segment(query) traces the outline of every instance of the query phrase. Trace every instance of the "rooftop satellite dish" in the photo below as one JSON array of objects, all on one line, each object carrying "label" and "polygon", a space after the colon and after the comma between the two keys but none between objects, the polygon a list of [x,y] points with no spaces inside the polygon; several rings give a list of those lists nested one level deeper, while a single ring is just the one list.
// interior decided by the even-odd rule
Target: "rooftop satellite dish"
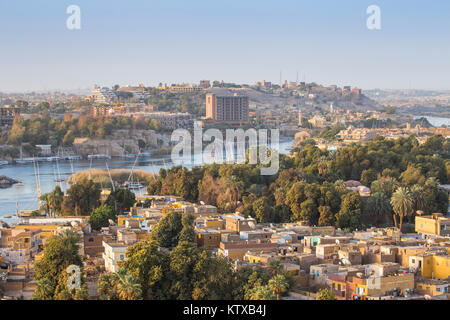
[{"label": "rooftop satellite dish", "polygon": [[432,297],[429,295],[424,295],[425,300],[432,300]]},{"label": "rooftop satellite dish", "polygon": [[111,219],[108,220],[110,226],[114,226],[115,224],[115,222]]},{"label": "rooftop satellite dish", "polygon": [[201,206],[202,205],[204,205],[206,204],[202,201],[200,201]]},{"label": "rooftop satellite dish", "polygon": [[249,223],[248,221],[248,225],[253,229],[256,228],[256,225],[251,221]]},{"label": "rooftop satellite dish", "polygon": [[80,224],[78,222],[74,221],[73,221],[70,223],[72,227],[76,227]]}]

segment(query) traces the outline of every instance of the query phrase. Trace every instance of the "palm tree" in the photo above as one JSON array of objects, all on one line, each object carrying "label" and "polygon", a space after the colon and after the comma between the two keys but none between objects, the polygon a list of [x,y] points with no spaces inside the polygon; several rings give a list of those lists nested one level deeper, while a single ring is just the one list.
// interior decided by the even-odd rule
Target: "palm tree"
[{"label": "palm tree", "polygon": [[412,213],[413,214],[418,212],[416,211],[423,210],[425,198],[424,194],[424,190],[422,186],[415,184],[411,189],[412,204],[413,208]]},{"label": "palm tree", "polygon": [[393,214],[395,226],[397,229],[397,221],[396,217],[399,216],[399,224],[398,226],[401,233],[402,228],[403,218],[410,214],[412,210],[413,201],[412,200],[411,194],[406,187],[401,187],[396,190],[392,196],[391,200],[391,204],[394,211],[394,216]]},{"label": "palm tree", "polygon": [[269,280],[268,284],[274,295],[276,295],[277,300],[280,300],[280,294],[288,290],[289,286],[288,282],[285,276],[280,274],[276,276]]},{"label": "palm tree", "polygon": [[54,190],[49,194],[49,199],[48,197],[50,207],[52,211],[53,215],[53,216],[60,215],[61,211],[62,204],[64,199],[64,194],[59,186],[56,186]]},{"label": "palm tree", "polygon": [[140,284],[136,282],[132,275],[126,273],[124,269],[119,269],[119,271],[114,274],[114,280],[115,286],[117,290],[118,295],[121,300],[139,300],[142,295],[142,290]]},{"label": "palm tree", "polygon": [[336,190],[339,190],[337,191],[342,192],[346,190],[346,186],[343,180],[337,180],[334,185],[335,185]]},{"label": "palm tree", "polygon": [[435,177],[432,177],[428,178],[425,182],[425,186],[437,187],[440,183],[440,181]]},{"label": "palm tree", "polygon": [[319,175],[323,175],[327,173],[328,165],[327,160],[326,162],[326,157],[321,157],[321,158],[318,165],[318,171]]},{"label": "palm tree", "polygon": [[266,286],[258,286],[253,289],[250,295],[250,300],[274,300],[275,297],[272,291],[268,285],[264,285]]},{"label": "palm tree", "polygon": [[103,299],[111,300],[115,300],[117,297],[115,293],[114,286],[114,279],[112,275],[107,273],[101,274],[98,280],[98,295]]},{"label": "palm tree", "polygon": [[39,198],[39,200],[44,202],[45,203],[41,205],[41,207],[45,212],[47,216],[50,216],[50,212],[51,208],[50,203],[50,193],[44,193],[46,194],[42,194]]},{"label": "palm tree", "polygon": [[381,219],[392,212],[392,208],[391,206],[388,198],[384,193],[380,192],[376,192],[368,199],[367,206],[370,215],[375,217],[375,220],[378,226],[380,219]]},{"label": "palm tree", "polygon": [[377,192],[383,192],[387,197],[391,198],[393,193],[398,186],[398,182],[395,178],[391,177],[382,177],[372,182],[371,187],[372,192],[376,193]]},{"label": "palm tree", "polygon": [[269,271],[271,275],[271,276],[275,276],[281,273],[283,269],[283,267],[281,264],[280,260],[271,260],[269,263]]}]

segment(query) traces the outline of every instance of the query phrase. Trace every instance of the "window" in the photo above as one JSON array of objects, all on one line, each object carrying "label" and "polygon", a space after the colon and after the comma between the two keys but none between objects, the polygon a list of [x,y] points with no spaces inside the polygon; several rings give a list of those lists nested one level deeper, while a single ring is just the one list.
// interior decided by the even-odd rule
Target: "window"
[{"label": "window", "polygon": [[94,242],[94,237],[93,239],[92,237],[88,239],[88,242]]},{"label": "window", "polygon": [[412,259],[412,263],[415,263],[415,259]]},{"label": "window", "polygon": [[120,259],[123,260],[124,259],[124,255],[120,255]]}]

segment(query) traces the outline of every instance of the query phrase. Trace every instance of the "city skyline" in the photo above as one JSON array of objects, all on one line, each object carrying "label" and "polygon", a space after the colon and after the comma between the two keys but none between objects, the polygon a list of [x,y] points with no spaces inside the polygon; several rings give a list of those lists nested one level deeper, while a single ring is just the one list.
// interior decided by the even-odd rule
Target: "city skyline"
[{"label": "city skyline", "polygon": [[[187,4],[179,0],[166,3],[133,1],[123,2],[53,1],[44,0],[26,4],[22,1],[0,3],[0,37],[4,45],[0,55],[0,91],[6,92],[84,89],[98,84],[110,86],[116,83],[124,85],[141,83],[154,86],[160,83],[197,82],[201,79],[222,80],[226,82],[251,83],[264,79],[278,84],[282,72],[282,79],[292,81],[298,80],[323,84],[352,85],[366,90],[375,88],[406,89],[428,89],[441,90],[450,89],[450,80],[446,76],[450,70],[450,44],[446,31],[450,25],[446,15],[450,10],[450,3],[443,1],[424,3],[417,1],[359,1],[357,5],[352,1],[335,2],[326,0],[315,3],[304,1],[284,1],[276,4],[268,1],[229,2],[225,5],[199,0]],[[374,4],[381,8],[381,30],[369,30],[366,26],[367,14],[365,9]],[[68,30],[66,26],[68,15],[65,10],[74,3],[81,8],[81,30]]]}]

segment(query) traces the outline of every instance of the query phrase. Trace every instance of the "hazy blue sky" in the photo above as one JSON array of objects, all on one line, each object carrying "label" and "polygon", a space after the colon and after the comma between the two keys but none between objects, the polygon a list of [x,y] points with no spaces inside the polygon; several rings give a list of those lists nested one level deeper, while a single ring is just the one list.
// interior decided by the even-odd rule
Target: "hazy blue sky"
[{"label": "hazy blue sky", "polygon": [[[411,0],[380,1],[374,0],[231,0],[160,0],[70,0],[0,0],[0,91],[86,88],[95,84],[110,86],[117,83],[123,85],[141,83],[152,86],[160,82],[197,82],[201,79],[221,80],[240,83],[252,83],[258,80],[279,81],[280,69],[284,79],[295,81],[298,70],[300,80],[313,81],[324,84],[352,85],[364,88],[405,88],[450,89],[450,0],[421,1]],[[381,7],[382,30],[372,31],[366,28],[366,8],[373,3]],[[66,28],[66,9],[71,3],[81,7],[81,31],[71,31]]]}]

